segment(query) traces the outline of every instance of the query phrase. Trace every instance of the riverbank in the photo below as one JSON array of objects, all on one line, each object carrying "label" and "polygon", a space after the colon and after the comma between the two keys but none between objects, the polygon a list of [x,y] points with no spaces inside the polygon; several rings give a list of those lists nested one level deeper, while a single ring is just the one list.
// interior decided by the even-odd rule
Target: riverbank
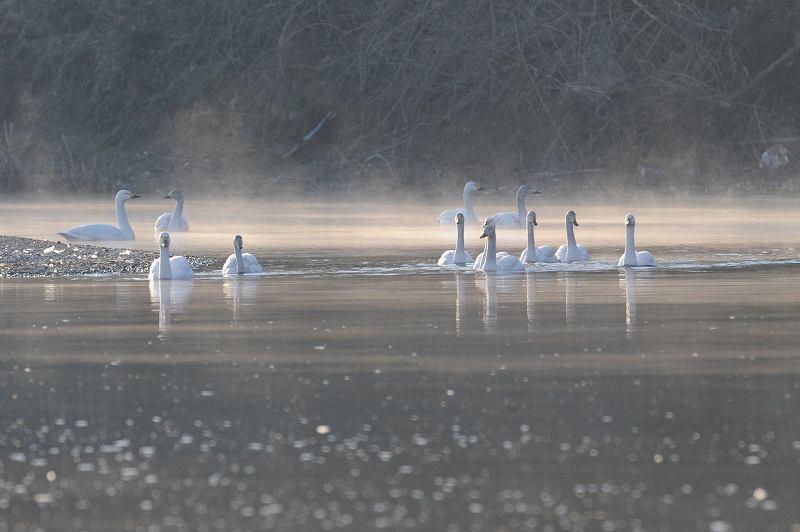
[{"label": "riverbank", "polygon": [[[158,257],[158,253],[133,249],[105,247],[8,236],[0,236],[0,278],[69,276],[75,275],[120,274],[146,274],[153,260]],[[213,268],[218,259],[203,257],[186,256],[194,270],[208,270]]]}]

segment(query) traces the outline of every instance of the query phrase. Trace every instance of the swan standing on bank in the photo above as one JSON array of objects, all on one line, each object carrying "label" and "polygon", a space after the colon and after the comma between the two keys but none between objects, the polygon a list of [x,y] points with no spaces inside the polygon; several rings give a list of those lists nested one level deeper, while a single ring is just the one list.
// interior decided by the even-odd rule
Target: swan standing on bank
[{"label": "swan standing on bank", "polygon": [[635,218],[632,213],[625,214],[626,236],[626,241],[624,254],[620,258],[618,262],[618,267],[625,267],[646,266],[650,267],[655,266],[655,260],[653,255],[648,251],[636,251],[634,242]]},{"label": "swan standing on bank", "polygon": [[182,216],[182,212],[184,203],[184,197],[181,191],[174,190],[163,196],[163,199],[176,199],[176,205],[172,213],[164,213],[158,217],[154,224],[155,233],[158,234],[164,231],[175,232],[183,232],[188,231],[189,225],[186,219]]},{"label": "swan standing on bank", "polygon": [[168,232],[163,232],[159,235],[160,253],[160,258],[153,261],[149,271],[149,280],[156,280],[181,279],[191,279],[193,276],[193,271],[187,259],[183,256],[175,256],[170,258],[169,246],[170,244],[170,236]]},{"label": "swan standing on bank", "polygon": [[108,224],[85,224],[76,226],[59,233],[58,234],[69,240],[93,241],[94,240],[108,241],[123,240],[134,240],[135,236],[134,232],[128,220],[124,203],[130,199],[140,198],[139,196],[126,190],[120,190],[115,196],[117,221],[119,227]]},{"label": "swan standing on bank", "polygon": [[222,275],[229,275],[262,273],[263,270],[256,257],[249,253],[242,253],[243,245],[243,240],[241,235],[236,235],[233,241],[234,253],[229,256],[222,269]]},{"label": "swan standing on bank", "polygon": [[538,225],[536,219],[536,213],[531,209],[527,214],[526,218],[527,222],[527,246],[520,256],[520,261],[524,263],[534,263],[539,262],[550,263],[557,262],[555,255],[555,249],[551,246],[542,246],[536,247],[534,239],[534,226]]},{"label": "swan standing on bank", "polygon": [[463,266],[469,262],[473,262],[472,258],[464,249],[464,228],[465,218],[463,214],[459,212],[455,217],[455,221],[457,228],[457,241],[455,250],[447,250],[443,252],[437,263],[440,266]]},{"label": "swan standing on bank", "polygon": [[481,238],[487,238],[485,251],[478,256],[473,267],[474,269],[486,272],[496,272],[500,273],[513,272],[520,272],[524,271],[524,266],[516,257],[504,252],[496,252],[496,232],[491,218],[487,218]]},{"label": "swan standing on bank", "polygon": [[465,218],[465,222],[472,224],[478,223],[478,219],[473,207],[471,194],[477,191],[483,190],[484,189],[472,181],[466,183],[463,192],[463,198],[464,204],[463,208],[449,209],[444,211],[439,215],[438,220],[439,224],[450,224],[457,213],[463,213]]},{"label": "swan standing on bank", "polygon": [[579,226],[577,221],[575,212],[571,210],[566,213],[566,223],[567,243],[560,246],[556,252],[556,258],[561,262],[587,261],[592,259],[587,250],[582,246],[577,244],[575,239],[573,226]]},{"label": "swan standing on bank", "polygon": [[521,185],[518,189],[516,195],[517,209],[517,213],[509,212],[502,212],[498,213],[493,216],[495,227],[523,227],[526,219],[525,197],[529,195],[536,195],[541,193],[538,191],[531,191],[528,185]]}]

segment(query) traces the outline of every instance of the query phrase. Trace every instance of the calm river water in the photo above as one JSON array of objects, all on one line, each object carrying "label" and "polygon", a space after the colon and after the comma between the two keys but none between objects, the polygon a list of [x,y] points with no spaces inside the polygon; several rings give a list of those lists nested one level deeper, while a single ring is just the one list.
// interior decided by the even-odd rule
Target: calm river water
[{"label": "calm river water", "polygon": [[[215,229],[211,201],[186,208],[193,232],[173,238],[178,252],[227,256],[234,231],[244,234],[246,248],[259,255],[267,275],[223,279],[218,272],[198,272],[193,281],[150,283],[143,277],[96,277],[0,280],[0,530],[326,530],[745,531],[798,531],[800,486],[800,264],[795,244],[797,215],[788,204],[645,206],[637,208],[637,244],[657,254],[658,269],[616,269],[624,240],[623,207],[578,208],[578,240],[594,252],[595,261],[583,265],[535,267],[525,274],[500,276],[436,268],[437,255],[453,240],[454,230],[435,226],[436,208],[415,208],[409,220],[398,206],[361,212],[353,205],[292,205],[261,210],[240,229],[229,219]],[[98,219],[74,217],[77,201],[54,207],[55,229],[41,220],[32,204],[2,205],[15,224],[4,233],[51,238],[71,221],[113,221],[107,202],[89,202]],[[542,208],[537,244],[561,244],[563,209]],[[129,210],[139,237],[135,246],[156,248],[148,220],[162,205],[152,201],[140,220]],[[499,249],[522,250],[525,232],[498,229]],[[467,249],[479,251],[478,229],[467,228]],[[253,213],[251,202],[230,202],[231,208]]]}]

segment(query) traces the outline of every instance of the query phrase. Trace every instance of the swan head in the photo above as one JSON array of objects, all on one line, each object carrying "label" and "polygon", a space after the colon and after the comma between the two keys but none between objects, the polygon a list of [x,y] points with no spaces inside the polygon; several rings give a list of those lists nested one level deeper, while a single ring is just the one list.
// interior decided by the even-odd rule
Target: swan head
[{"label": "swan head", "polygon": [[177,190],[172,190],[167,194],[163,196],[163,199],[177,199],[175,200],[183,199],[183,194],[181,191]]},{"label": "swan head", "polygon": [[139,198],[140,196],[127,190],[120,190],[116,195],[116,200],[124,202],[131,199]]},{"label": "swan head", "polygon": [[159,243],[160,247],[168,249],[169,247],[170,241],[170,237],[168,232],[161,232],[159,236]]},{"label": "swan head", "polygon": [[243,249],[243,239],[241,235],[236,235],[233,241],[234,248],[236,248],[240,250]]},{"label": "swan head", "polygon": [[571,210],[567,212],[566,217],[566,221],[568,225],[571,224],[575,226],[579,226],[579,225],[576,219],[576,212]]},{"label": "swan head", "polygon": [[625,216],[625,225],[628,226],[635,226],[635,218],[633,214],[628,212]]},{"label": "swan head", "polygon": [[529,210],[527,214],[527,223],[529,226],[531,225],[535,226],[538,225],[536,219],[536,215],[535,211],[531,210]]},{"label": "swan head", "polygon": [[480,238],[492,237],[495,236],[495,228],[493,224],[487,223],[483,228],[483,232]]},{"label": "swan head", "polygon": [[468,181],[470,182],[467,182],[464,188],[464,192],[466,193],[470,193],[478,191],[485,190],[480,186],[473,181]]},{"label": "swan head", "polygon": [[459,225],[464,225],[465,221],[464,214],[460,212],[456,214],[455,219],[455,223]]}]

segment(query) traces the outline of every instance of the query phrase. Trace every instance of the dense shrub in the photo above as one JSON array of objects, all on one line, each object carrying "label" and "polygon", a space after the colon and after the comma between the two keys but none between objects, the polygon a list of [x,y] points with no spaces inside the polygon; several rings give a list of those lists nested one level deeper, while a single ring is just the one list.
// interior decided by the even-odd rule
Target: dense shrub
[{"label": "dense shrub", "polygon": [[[695,179],[721,165],[755,164],[762,139],[796,134],[800,112],[800,61],[796,61],[800,8],[797,0],[703,0],[529,0],[183,0],[130,2],[123,0],[0,0],[0,119],[11,131],[0,143],[0,188],[15,189],[38,182],[104,190],[134,167],[147,173],[178,172],[185,179],[200,179],[199,174],[289,172],[295,167],[319,165],[322,181],[348,179],[378,164],[406,183],[437,176],[437,169],[497,168],[513,173],[541,170],[596,168],[625,172],[653,166],[675,178]],[[289,157],[283,155],[329,111],[334,115],[315,138]]]}]

